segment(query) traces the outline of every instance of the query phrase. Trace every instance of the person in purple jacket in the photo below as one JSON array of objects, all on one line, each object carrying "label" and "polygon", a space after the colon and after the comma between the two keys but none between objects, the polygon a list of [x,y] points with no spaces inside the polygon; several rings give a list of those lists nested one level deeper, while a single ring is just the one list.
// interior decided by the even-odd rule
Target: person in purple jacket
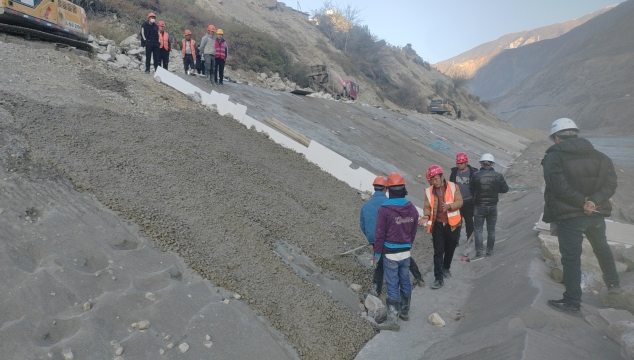
[{"label": "person in purple jacket", "polygon": [[[389,199],[381,205],[378,212],[374,238],[374,264],[383,261],[384,273],[386,283],[387,297],[386,301],[387,309],[387,320],[378,325],[378,329],[399,331],[398,318],[408,321],[412,288],[409,277],[410,251],[417,232],[419,214],[415,206],[405,198],[407,194],[404,177],[400,173],[394,172],[389,175],[387,184],[389,193]],[[383,259],[380,254],[384,254]]]}]

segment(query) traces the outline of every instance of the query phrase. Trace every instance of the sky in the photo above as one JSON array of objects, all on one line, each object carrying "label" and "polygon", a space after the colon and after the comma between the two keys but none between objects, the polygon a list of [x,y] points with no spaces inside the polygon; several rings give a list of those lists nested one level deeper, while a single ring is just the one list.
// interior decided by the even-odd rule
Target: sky
[{"label": "sky", "polygon": [[[438,0],[434,1],[426,0],[333,0],[332,3],[343,9],[348,5],[361,10],[362,25],[367,25],[373,34],[393,45],[403,46],[409,43],[423,59],[433,64],[450,58],[486,42],[491,41],[510,33],[532,29],[578,18],[610,5],[618,4],[622,0]],[[299,0],[299,5],[304,12],[310,12],[323,7],[324,0]],[[298,9],[297,0],[285,0],[286,5]]]}]

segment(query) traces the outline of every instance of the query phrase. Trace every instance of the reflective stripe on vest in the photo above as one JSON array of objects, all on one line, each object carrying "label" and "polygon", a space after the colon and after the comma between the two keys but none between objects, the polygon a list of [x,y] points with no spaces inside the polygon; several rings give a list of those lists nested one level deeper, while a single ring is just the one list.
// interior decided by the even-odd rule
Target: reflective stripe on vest
[{"label": "reflective stripe on vest", "polygon": [[[191,39],[190,42],[191,56],[195,59],[196,56],[195,43],[196,45],[195,40]],[[186,39],[183,39],[182,42],[182,48],[181,46],[182,54],[182,58],[185,58],[186,54]]]},{"label": "reflective stripe on vest", "polygon": [[160,49],[169,50],[169,36],[167,32],[164,32],[162,36],[159,30],[159,42],[160,46],[159,47]]},{"label": "reflective stripe on vest", "polygon": [[226,59],[226,52],[225,41],[221,42],[217,41],[220,39],[216,39],[215,42],[215,58]]},{"label": "reflective stripe on vest", "polygon": [[[430,203],[431,211],[431,215],[427,223],[427,233],[430,233],[432,229],[433,223],[435,221],[436,215],[434,204],[433,186],[428,187],[430,188],[425,189],[425,194]],[[455,210],[447,213],[448,218],[448,222],[450,226],[456,226],[460,224],[461,220],[460,210]],[[454,194],[456,190],[456,185],[452,182],[447,182],[449,185],[449,191],[445,191],[444,198],[446,205],[454,202]]]}]

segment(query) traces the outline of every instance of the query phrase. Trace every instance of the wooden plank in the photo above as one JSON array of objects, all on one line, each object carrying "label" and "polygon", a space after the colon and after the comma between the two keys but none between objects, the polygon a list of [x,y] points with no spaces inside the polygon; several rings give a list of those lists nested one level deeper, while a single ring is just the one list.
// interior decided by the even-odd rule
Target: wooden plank
[{"label": "wooden plank", "polygon": [[304,135],[294,130],[276,119],[272,119],[264,118],[264,121],[287,136],[301,144],[307,147],[309,146],[311,140]]}]

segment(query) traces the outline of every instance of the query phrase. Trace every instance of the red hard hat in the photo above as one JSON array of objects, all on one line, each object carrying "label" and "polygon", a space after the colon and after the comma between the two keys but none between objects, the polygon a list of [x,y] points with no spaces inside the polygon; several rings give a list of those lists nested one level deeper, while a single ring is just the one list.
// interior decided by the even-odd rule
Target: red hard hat
[{"label": "red hard hat", "polygon": [[149,18],[153,17],[156,18],[156,15],[152,12],[150,12],[147,17]]},{"label": "red hard hat", "polygon": [[401,186],[406,184],[403,175],[397,172],[392,172],[388,177],[387,181],[387,185],[388,187],[397,186]]},{"label": "red hard hat", "polygon": [[387,186],[388,182],[388,180],[386,177],[382,176],[377,176],[374,181],[373,184],[373,186],[383,186],[383,187]]},{"label": "red hard hat", "polygon": [[469,162],[468,161],[468,157],[467,154],[463,152],[459,152],[456,156],[456,164],[465,163]]},{"label": "red hard hat", "polygon": [[184,33],[185,36],[190,35],[191,35],[191,31],[189,30],[185,30]]},{"label": "red hard hat", "polygon": [[207,31],[211,31],[215,32],[215,26],[210,24],[207,28]]},{"label": "red hard hat", "polygon": [[430,166],[427,171],[426,174],[427,179],[430,180],[434,177],[434,176],[443,174],[444,173],[442,169],[439,165],[435,165],[435,164],[431,166]]},{"label": "red hard hat", "polygon": [[165,25],[164,21],[159,21],[158,24],[158,26],[162,26],[165,27]]}]

